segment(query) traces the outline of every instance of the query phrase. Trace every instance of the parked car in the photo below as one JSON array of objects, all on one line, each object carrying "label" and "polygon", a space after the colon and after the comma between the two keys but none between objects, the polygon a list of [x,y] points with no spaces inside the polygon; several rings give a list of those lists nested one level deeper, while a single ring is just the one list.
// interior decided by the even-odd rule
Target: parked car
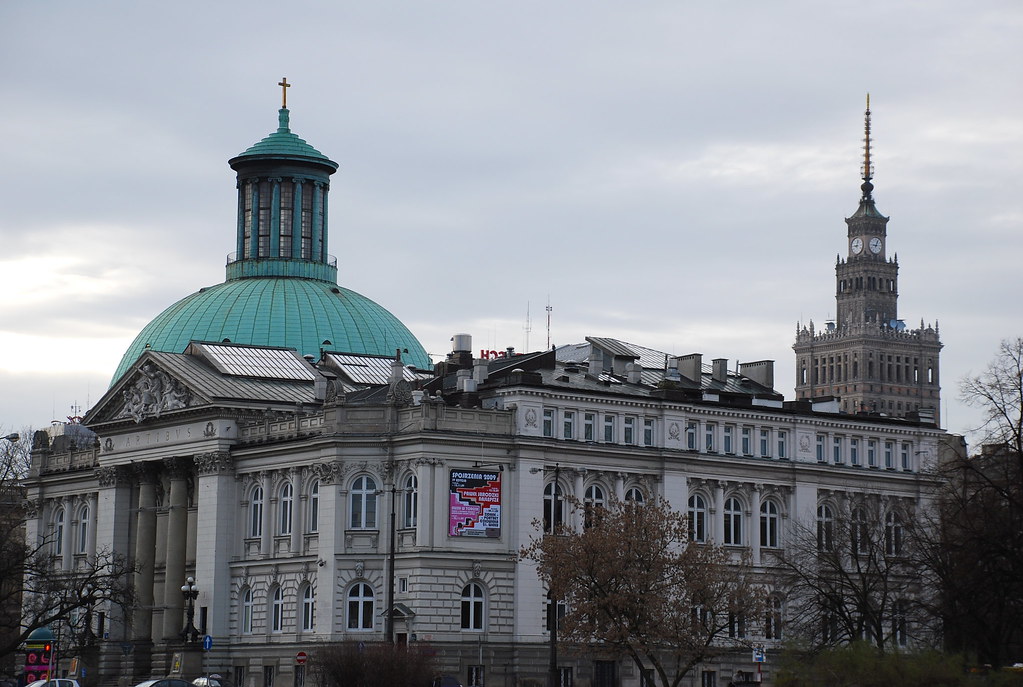
[{"label": "parked car", "polygon": [[48,680],[38,680],[30,683],[25,687],[80,687],[78,680],[67,678],[55,678]]},{"label": "parked car", "polygon": [[194,687],[232,687],[231,683],[218,674],[212,674],[208,676],[203,676],[196,678],[191,682]]},{"label": "parked car", "polygon": [[138,683],[133,687],[193,687],[193,685],[186,680],[174,678],[154,678]]},{"label": "parked car", "polygon": [[447,675],[443,675],[435,678],[431,684],[431,687],[463,687],[463,686],[459,679],[453,676]]}]

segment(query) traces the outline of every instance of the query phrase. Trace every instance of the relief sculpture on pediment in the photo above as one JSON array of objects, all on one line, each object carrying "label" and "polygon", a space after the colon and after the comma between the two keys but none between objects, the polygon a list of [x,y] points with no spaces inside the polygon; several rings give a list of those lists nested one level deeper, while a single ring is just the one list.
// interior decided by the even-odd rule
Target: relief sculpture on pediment
[{"label": "relief sculpture on pediment", "polygon": [[159,417],[165,411],[175,410],[187,407],[191,399],[190,393],[185,386],[148,362],[143,365],[133,383],[125,387],[121,393],[124,404],[114,417],[118,419],[131,417],[137,424],[148,417]]}]

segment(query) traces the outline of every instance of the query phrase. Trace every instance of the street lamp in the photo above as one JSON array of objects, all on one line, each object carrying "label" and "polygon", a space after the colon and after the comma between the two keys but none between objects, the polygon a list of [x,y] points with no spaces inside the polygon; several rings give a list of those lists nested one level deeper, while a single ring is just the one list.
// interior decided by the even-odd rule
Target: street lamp
[{"label": "street lamp", "polygon": [[7,435],[0,438],[0,439],[4,439],[11,442],[16,442],[20,440],[20,434],[16,433],[12,433]]},{"label": "street lamp", "polygon": [[194,624],[195,602],[198,595],[198,588],[193,577],[189,576],[186,580],[185,584],[180,588],[185,600],[186,604],[187,623],[181,634],[182,639],[186,642],[197,642],[199,638],[199,631]]},{"label": "street lamp", "polygon": [[81,601],[85,608],[84,625],[81,635],[82,645],[87,647],[93,645],[96,638],[92,628],[92,608],[94,587],[90,584],[86,584],[82,589],[80,593]]}]

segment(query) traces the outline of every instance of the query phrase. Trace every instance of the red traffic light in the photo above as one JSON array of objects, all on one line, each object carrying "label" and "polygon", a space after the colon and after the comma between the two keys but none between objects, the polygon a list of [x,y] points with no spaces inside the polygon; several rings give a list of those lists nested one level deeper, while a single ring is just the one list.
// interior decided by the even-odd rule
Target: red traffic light
[{"label": "red traffic light", "polygon": [[49,654],[52,650],[52,646],[49,642],[44,645],[44,651]]}]

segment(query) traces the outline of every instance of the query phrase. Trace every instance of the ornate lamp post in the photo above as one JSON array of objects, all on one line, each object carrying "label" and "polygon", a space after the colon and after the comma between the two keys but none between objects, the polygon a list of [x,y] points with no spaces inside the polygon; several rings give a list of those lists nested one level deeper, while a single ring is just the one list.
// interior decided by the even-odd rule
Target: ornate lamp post
[{"label": "ornate lamp post", "polygon": [[84,625],[81,635],[81,642],[84,648],[91,646],[95,643],[96,637],[92,628],[92,606],[94,602],[93,594],[95,590],[91,584],[86,584],[80,592],[80,599],[85,608],[84,617]]},{"label": "ornate lamp post", "polygon": [[198,595],[198,588],[193,577],[189,576],[186,580],[185,584],[181,586],[181,591],[184,597],[186,605],[186,614],[187,620],[186,625],[181,634],[183,641],[194,643],[198,641],[200,632],[194,625],[195,601]]}]

